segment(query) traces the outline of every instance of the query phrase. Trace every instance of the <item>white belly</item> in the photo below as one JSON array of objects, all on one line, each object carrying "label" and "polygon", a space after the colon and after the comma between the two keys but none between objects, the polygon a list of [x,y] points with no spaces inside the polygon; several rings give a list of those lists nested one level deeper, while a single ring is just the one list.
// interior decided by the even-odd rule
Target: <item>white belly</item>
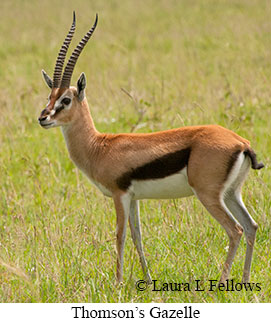
[{"label": "white belly", "polygon": [[133,180],[132,184],[129,188],[129,192],[133,195],[133,199],[169,199],[185,197],[190,196],[194,194],[191,188],[188,183],[187,172],[186,166],[183,170],[178,173],[161,179],[149,180]]}]

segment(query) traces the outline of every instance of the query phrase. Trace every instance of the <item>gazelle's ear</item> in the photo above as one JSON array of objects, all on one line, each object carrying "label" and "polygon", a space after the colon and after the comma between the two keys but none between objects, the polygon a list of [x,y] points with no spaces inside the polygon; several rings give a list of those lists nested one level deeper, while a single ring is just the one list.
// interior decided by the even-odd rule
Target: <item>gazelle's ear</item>
[{"label": "gazelle's ear", "polygon": [[86,85],[86,77],[84,73],[81,73],[81,74],[77,82],[77,88],[78,98],[80,102],[85,98],[85,90],[84,92]]},{"label": "gazelle's ear", "polygon": [[42,74],[45,81],[48,86],[48,87],[52,89],[53,87],[53,82],[52,80],[44,70],[42,70]]}]

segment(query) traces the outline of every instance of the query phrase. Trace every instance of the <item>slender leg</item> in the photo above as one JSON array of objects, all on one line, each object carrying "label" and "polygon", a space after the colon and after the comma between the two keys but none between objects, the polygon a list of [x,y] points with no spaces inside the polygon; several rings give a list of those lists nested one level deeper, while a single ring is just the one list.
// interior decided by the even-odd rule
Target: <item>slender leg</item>
[{"label": "slender leg", "polygon": [[213,217],[219,222],[226,231],[229,238],[229,248],[228,253],[223,269],[220,281],[223,282],[228,278],[232,264],[234,258],[242,235],[243,229],[240,225],[231,214],[219,196],[208,195],[206,192],[201,194],[202,193],[197,192],[198,197],[202,203]]},{"label": "slender leg", "polygon": [[124,252],[124,248],[126,235],[127,221],[129,213],[131,199],[129,195],[127,194],[120,194],[113,197],[115,205],[117,218],[117,228],[116,232],[117,238],[117,280],[119,283],[123,281],[123,268]]},{"label": "slender leg", "polygon": [[152,281],[148,268],[143,250],[143,247],[141,235],[140,221],[139,210],[139,202],[136,200],[132,200],[130,205],[129,222],[132,238],[135,246],[139,255],[140,261],[146,281],[149,283],[153,282]]},{"label": "slender leg", "polygon": [[230,211],[234,216],[239,221],[243,228],[245,233],[247,246],[246,249],[246,254],[244,268],[242,282],[248,282],[249,280],[253,250],[256,236],[256,233],[258,226],[257,224],[250,215],[245,206],[242,200],[241,196],[240,191],[229,190],[225,196],[225,203]]}]

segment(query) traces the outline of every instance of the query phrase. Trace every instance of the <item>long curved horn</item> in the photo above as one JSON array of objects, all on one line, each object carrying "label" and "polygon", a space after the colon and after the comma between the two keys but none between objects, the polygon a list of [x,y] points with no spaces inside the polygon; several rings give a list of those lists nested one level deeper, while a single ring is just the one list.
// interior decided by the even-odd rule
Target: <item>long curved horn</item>
[{"label": "long curved horn", "polygon": [[96,18],[94,23],[90,30],[86,33],[72,53],[70,57],[64,70],[60,88],[69,88],[72,75],[74,68],[78,58],[84,47],[85,46],[92,35],[97,25],[98,20],[98,16],[96,13]]},{"label": "long curved horn", "polygon": [[56,62],[53,78],[53,87],[56,88],[60,86],[62,72],[65,58],[74,33],[75,32],[76,22],[75,12],[73,12],[73,21],[69,31],[67,35],[59,52]]}]

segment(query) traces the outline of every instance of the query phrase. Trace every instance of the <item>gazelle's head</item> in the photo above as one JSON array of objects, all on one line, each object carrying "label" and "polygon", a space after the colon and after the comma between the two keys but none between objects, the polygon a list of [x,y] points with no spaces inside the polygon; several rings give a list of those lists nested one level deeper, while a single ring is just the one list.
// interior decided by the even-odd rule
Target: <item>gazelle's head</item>
[{"label": "gazelle's head", "polygon": [[84,73],[81,74],[77,82],[77,87],[71,87],[70,83],[73,71],[78,58],[84,47],[90,38],[96,27],[98,21],[98,17],[96,14],[96,19],[92,27],[82,39],[72,53],[69,59],[62,75],[63,66],[67,51],[73,36],[75,29],[76,20],[75,19],[75,13],[73,13],[73,21],[70,29],[64,41],[57,58],[53,77],[53,81],[43,69],[42,74],[46,83],[51,90],[46,107],[42,111],[38,120],[41,126],[46,129],[53,127],[67,125],[73,120],[79,107],[78,107],[85,97],[86,78]]}]

